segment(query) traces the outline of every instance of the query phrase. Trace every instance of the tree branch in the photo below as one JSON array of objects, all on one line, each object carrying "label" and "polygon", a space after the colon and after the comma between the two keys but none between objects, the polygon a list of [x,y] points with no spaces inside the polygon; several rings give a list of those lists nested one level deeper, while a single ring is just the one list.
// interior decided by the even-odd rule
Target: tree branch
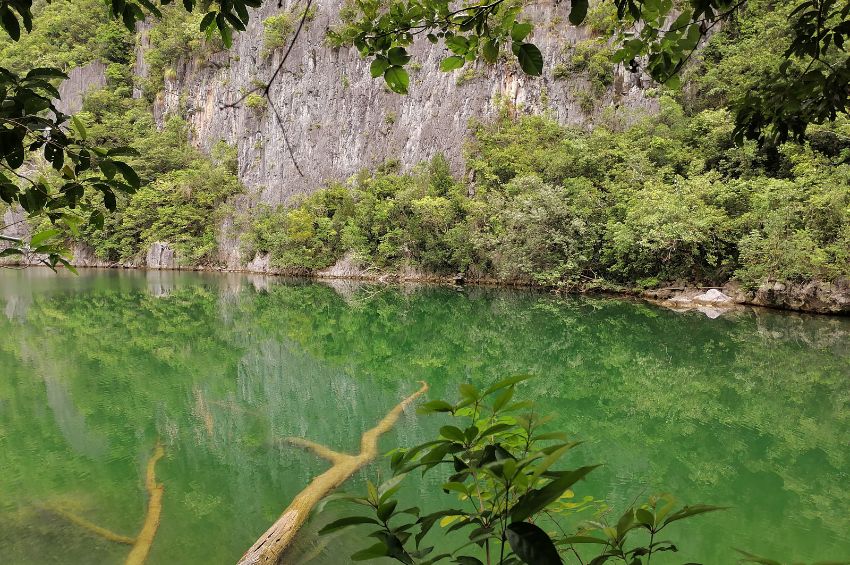
[{"label": "tree branch", "polygon": [[328,470],[313,479],[311,483],[298,494],[276,522],[268,529],[240,559],[239,565],[275,565],[290,544],[315,505],[323,498],[377,456],[379,437],[393,427],[404,410],[420,396],[428,390],[428,385],[423,381],[419,390],[407,397],[398,404],[373,428],[362,434],[360,453],[354,455],[340,454],[328,448],[306,440],[296,440],[301,446],[326,454],[332,453],[341,458]]}]

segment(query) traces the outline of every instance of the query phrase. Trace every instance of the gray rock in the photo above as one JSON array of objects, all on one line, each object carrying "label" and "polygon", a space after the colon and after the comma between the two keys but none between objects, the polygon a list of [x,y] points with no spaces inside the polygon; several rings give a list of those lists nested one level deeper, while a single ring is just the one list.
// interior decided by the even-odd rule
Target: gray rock
[{"label": "gray rock", "polygon": [[158,241],[151,244],[146,255],[145,265],[151,269],[175,269],[180,267],[176,252],[170,248],[167,242]]},{"label": "gray rock", "polygon": [[[561,123],[588,127],[601,120],[632,121],[640,114],[657,110],[657,100],[645,94],[648,77],[612,67],[614,83],[596,100],[590,113],[582,111],[580,101],[590,89],[587,79],[580,74],[563,81],[554,78],[554,68],[563,61],[566,47],[589,37],[589,31],[566,24],[552,25],[555,20],[566,22],[570,9],[569,2],[528,5],[523,14],[537,24],[532,40],[544,53],[547,65],[541,78],[526,77],[512,60],[491,66],[476,63],[470,76],[439,72],[439,63],[446,53],[422,38],[410,50],[420,69],[411,68],[410,95],[402,96],[389,92],[382,80],[371,79],[368,63],[352,48],[331,49],[326,43],[326,29],[337,22],[340,3],[334,0],[315,1],[316,16],[301,34],[271,91],[271,98],[280,115],[281,123],[270,108],[259,111],[242,104],[228,108],[258,82],[267,80],[282,59],[282,48],[265,57],[263,51],[263,19],[299,4],[289,0],[280,8],[273,2],[253,11],[247,30],[235,36],[233,47],[200,60],[180,61],[154,106],[155,117],[161,125],[168,114],[181,113],[191,125],[193,143],[207,153],[220,139],[238,147],[239,176],[249,190],[233,202],[237,214],[246,214],[258,203],[275,205],[290,202],[295,196],[315,191],[329,181],[343,180],[363,169],[371,169],[394,158],[406,169],[437,154],[445,154],[456,174],[464,173],[463,148],[470,120],[493,118],[504,107],[514,114],[547,112]],[[250,259],[239,257],[239,237],[219,236],[220,262],[233,270]],[[142,26],[136,61],[136,74],[146,75],[143,53],[148,44],[147,24]]]},{"label": "gray rock", "polygon": [[58,110],[69,115],[75,114],[81,110],[84,96],[90,91],[106,87],[106,65],[99,61],[94,61],[86,65],[72,69],[68,74],[68,78],[59,85],[58,90],[61,96],[59,100],[54,101]]},{"label": "gray rock", "polygon": [[719,304],[734,304],[733,298],[725,294],[721,291],[717,289],[709,289],[708,291],[693,297],[692,301],[696,303],[716,305]]}]

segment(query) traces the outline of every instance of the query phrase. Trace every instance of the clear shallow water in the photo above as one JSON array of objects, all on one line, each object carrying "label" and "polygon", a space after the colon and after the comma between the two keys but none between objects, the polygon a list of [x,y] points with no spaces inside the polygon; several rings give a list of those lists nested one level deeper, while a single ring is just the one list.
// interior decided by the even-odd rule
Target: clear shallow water
[{"label": "clear shallow water", "polygon": [[[544,294],[483,289],[395,288],[311,283],[245,276],[158,272],[84,271],[78,278],[37,269],[0,273],[0,563],[122,563],[129,548],[97,538],[49,510],[60,506],[118,533],[134,536],[145,513],[144,468],[158,437],[167,451],[156,472],[165,489],[162,520],[148,563],[233,563],[325,463],[276,440],[297,434],[339,449],[355,449],[361,434],[423,379],[432,385],[432,397],[453,396],[459,382],[487,383],[517,372],[538,374],[523,390],[557,415],[559,426],[588,442],[572,456],[576,465],[601,461],[607,464],[576,489],[578,496],[593,495],[621,510],[641,495],[669,490],[682,501],[734,506],[730,511],[693,519],[672,532],[683,550],[667,562],[734,563],[732,546],[791,560],[837,559],[850,557],[850,320],[757,310],[711,321],[699,314],[678,314],[639,303],[609,299],[559,299]],[[295,563],[346,563],[348,553],[368,544],[356,532],[316,541],[316,525],[350,510],[331,505],[305,532]],[[427,440],[440,422],[409,413],[381,443],[385,448]],[[442,496],[433,479],[408,485],[406,498]],[[379,471],[376,465],[346,486],[354,491]]]}]

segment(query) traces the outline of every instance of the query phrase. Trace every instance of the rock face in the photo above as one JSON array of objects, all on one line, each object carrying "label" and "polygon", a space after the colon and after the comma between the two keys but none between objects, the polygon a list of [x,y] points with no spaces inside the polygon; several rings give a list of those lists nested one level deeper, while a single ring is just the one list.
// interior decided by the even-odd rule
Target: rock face
[{"label": "rock face", "polygon": [[664,289],[656,289],[643,292],[642,296],[651,301],[678,311],[698,310],[712,318],[733,310],[740,305],[760,306],[788,310],[829,314],[850,314],[850,279],[840,279],[832,283],[817,281],[805,283],[790,283],[772,282],[766,283],[755,290],[745,290],[733,281],[728,283],[721,289],[711,289],[705,292],[692,288]]},{"label": "rock face", "polygon": [[145,267],[152,269],[178,269],[180,265],[175,251],[169,247],[168,242],[153,242],[149,248],[146,256]]},{"label": "rock face", "polygon": [[850,279],[840,279],[832,283],[816,281],[800,284],[787,284],[776,282],[764,284],[754,291],[745,294],[749,304],[785,309],[830,314],[850,314]]},{"label": "rock face", "polygon": [[[362,59],[354,48],[330,48],[326,42],[326,29],[336,23],[341,2],[328,0],[315,1],[316,15],[301,34],[269,94],[280,116],[280,122],[271,108],[249,108],[243,103],[230,107],[244,92],[269,79],[284,54],[281,48],[266,56],[263,46],[263,20],[298,3],[293,0],[284,0],[281,5],[272,2],[253,12],[248,29],[235,37],[233,47],[200,60],[181,61],[165,81],[165,88],[155,103],[155,115],[160,124],[169,113],[181,113],[192,126],[194,144],[206,151],[222,139],[238,148],[239,175],[249,191],[234,203],[240,213],[259,203],[276,205],[290,201],[293,196],[314,191],[328,181],[344,179],[365,168],[372,168],[394,158],[407,168],[442,152],[458,174],[463,173],[463,148],[470,119],[493,118],[506,103],[514,112],[546,112],[564,124],[588,125],[611,112],[624,122],[657,107],[657,101],[644,93],[648,78],[617,68],[611,88],[594,100],[591,115],[581,109],[579,100],[587,97],[588,83],[581,75],[557,81],[552,70],[566,60],[568,46],[589,37],[589,31],[566,24],[570,2],[543,1],[528,7],[523,14],[537,25],[532,40],[542,49],[547,65],[541,78],[526,77],[514,62],[503,61],[493,66],[478,64],[468,72],[441,73],[438,66],[446,51],[422,39],[410,51],[420,68],[412,67],[409,96],[390,93],[382,81],[370,78],[368,61]],[[251,257],[240,258],[237,239],[220,238],[221,263],[231,268],[248,263]],[[143,28],[136,67],[137,74],[146,74],[143,52],[147,43]]]},{"label": "rock face", "polygon": [[367,274],[353,252],[349,252],[332,266],[317,273],[319,276],[329,278],[349,278],[353,279],[360,278]]},{"label": "rock face", "polygon": [[[235,38],[233,47],[202,61],[183,61],[155,106],[159,120],[169,113],[182,111],[193,126],[195,143],[206,150],[222,139],[238,146],[241,179],[255,190],[260,201],[273,204],[286,202],[292,195],[312,191],[328,180],[343,179],[364,168],[377,166],[388,159],[398,159],[408,167],[442,152],[461,173],[463,144],[471,118],[493,117],[503,102],[509,102],[522,112],[547,112],[564,124],[588,124],[607,110],[617,106],[624,117],[635,110],[654,110],[657,101],[646,96],[642,86],[647,80],[618,68],[613,86],[594,102],[592,116],[580,109],[579,99],[587,84],[580,74],[563,81],[553,78],[553,68],[564,61],[566,47],[590,36],[588,31],[564,23],[570,9],[569,2],[540,2],[526,8],[524,14],[537,25],[533,40],[544,52],[547,65],[542,78],[527,78],[512,61],[490,66],[477,64],[472,75],[439,72],[438,65],[447,52],[422,39],[410,51],[422,68],[411,71],[410,95],[402,96],[389,92],[382,81],[370,78],[369,65],[353,48],[333,49],[326,44],[326,29],[337,22],[339,1],[317,0],[316,15],[299,37],[270,93],[283,121],[280,125],[271,109],[252,109],[243,104],[225,109],[259,81],[268,80],[284,53],[281,48],[264,58],[262,21],[280,11],[276,3],[268,3],[253,13],[247,30]],[[282,9],[289,11],[297,2],[284,1]]]},{"label": "rock face", "polygon": [[58,89],[61,96],[55,103],[58,110],[69,115],[77,113],[81,110],[84,96],[87,92],[101,88],[106,85],[106,65],[98,60],[83,66],[72,69],[68,74],[69,78],[61,83]]}]

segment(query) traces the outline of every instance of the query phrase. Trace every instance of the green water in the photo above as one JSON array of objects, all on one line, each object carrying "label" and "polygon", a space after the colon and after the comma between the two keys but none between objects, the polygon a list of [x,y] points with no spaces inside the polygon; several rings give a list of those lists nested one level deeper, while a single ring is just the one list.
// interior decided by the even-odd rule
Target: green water
[{"label": "green water", "polygon": [[[486,289],[404,288],[324,284],[241,276],[87,270],[77,277],[33,269],[0,273],[0,563],[122,563],[129,548],[93,536],[49,509],[62,507],[123,535],[136,535],[145,514],[144,468],[158,437],[167,451],[156,472],[165,489],[162,519],[148,563],[233,563],[325,463],[276,440],[284,436],[300,435],[339,449],[354,449],[361,433],[425,378],[435,397],[452,395],[459,382],[487,383],[511,374],[529,372],[539,376],[521,389],[558,417],[559,427],[588,442],[573,454],[573,463],[605,462],[605,466],[576,488],[577,496],[592,495],[621,510],[639,495],[669,490],[681,500],[733,506],[729,511],[684,522],[674,533],[683,550],[668,562],[734,563],[732,546],[791,560],[850,558],[850,320],[756,310],[713,321],[699,314],[678,314],[640,303],[610,299],[562,299],[538,293]],[[315,538],[317,525],[350,509],[331,505],[305,531],[292,563],[348,563],[347,554],[367,544],[355,531],[326,541]],[[410,412],[382,442],[384,448],[426,440],[439,422]],[[435,478],[411,482],[403,496],[411,500],[440,496]],[[376,464],[347,485],[356,490],[380,470]]]}]

